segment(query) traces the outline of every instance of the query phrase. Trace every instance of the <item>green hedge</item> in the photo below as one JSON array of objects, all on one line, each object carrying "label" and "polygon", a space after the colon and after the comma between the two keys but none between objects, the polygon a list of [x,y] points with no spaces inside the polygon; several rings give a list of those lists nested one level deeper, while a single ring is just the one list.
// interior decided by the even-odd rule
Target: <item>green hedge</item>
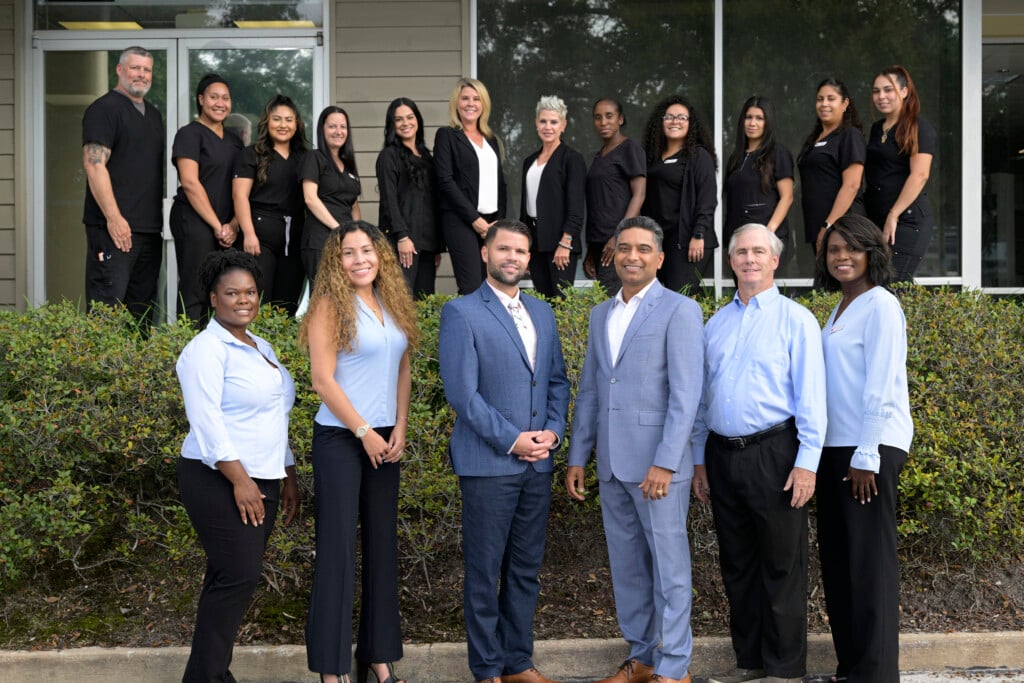
[{"label": "green hedge", "polygon": [[[176,495],[175,462],[187,425],[174,372],[175,356],[193,334],[187,326],[161,327],[141,335],[125,311],[104,309],[87,316],[68,303],[23,312],[0,312],[0,589],[10,589],[38,573],[94,579],[113,563],[129,563],[158,555],[174,561],[194,560],[200,551]],[[921,558],[957,555],[974,562],[995,562],[1024,553],[1024,470],[1020,442],[1024,413],[1024,311],[1019,303],[978,294],[910,287],[899,292],[908,317],[910,389],[916,430],[911,456],[901,478],[901,552]],[[437,571],[448,571],[459,554],[459,487],[447,464],[447,438],[455,417],[444,401],[436,355],[439,311],[446,298],[437,296],[420,303],[423,343],[413,362],[414,385],[409,444],[403,472],[400,541],[403,563],[429,584]],[[296,323],[277,311],[264,310],[253,329],[270,340],[296,380],[298,399],[290,428],[307,508],[311,498],[309,451],[313,417],[319,402],[310,388],[307,357],[296,347]],[[285,583],[308,575],[314,530],[307,513],[302,523],[275,532],[267,563],[267,576]],[[575,388],[586,347],[588,310],[603,296],[597,289],[577,291],[555,306],[571,381]],[[556,494],[549,546],[601,521],[594,499],[581,506],[567,502],[561,484],[564,462],[555,475]],[[823,321],[835,302],[835,295],[810,294],[802,300]],[[695,512],[691,533],[695,546],[707,545],[711,529],[705,514]],[[706,315],[723,302],[702,301]]]}]

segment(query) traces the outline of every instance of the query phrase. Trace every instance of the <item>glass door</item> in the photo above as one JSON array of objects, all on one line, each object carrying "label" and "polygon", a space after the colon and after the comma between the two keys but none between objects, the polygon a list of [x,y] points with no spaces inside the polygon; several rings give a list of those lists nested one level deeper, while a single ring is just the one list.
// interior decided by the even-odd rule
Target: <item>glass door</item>
[{"label": "glass door", "polygon": [[139,43],[154,55],[154,80],[148,98],[165,116],[167,160],[164,180],[165,250],[161,279],[161,319],[172,321],[178,280],[173,245],[166,222],[170,201],[177,189],[177,178],[170,156],[176,130],[195,117],[194,87],[203,74],[217,71],[232,86],[233,112],[241,115],[254,135],[265,102],[278,92],[290,96],[299,106],[310,133],[315,128],[315,118],[325,101],[322,53],[315,37],[273,37],[192,38],[147,40],[143,35],[135,35],[127,39],[58,39],[41,41],[34,65],[37,109],[43,116],[33,127],[33,193],[39,200],[33,203],[32,251],[33,292],[42,293],[33,304],[66,299],[78,302],[84,308],[85,235],[82,218],[86,181],[82,163],[81,121],[88,105],[116,84],[115,68],[122,49]]}]

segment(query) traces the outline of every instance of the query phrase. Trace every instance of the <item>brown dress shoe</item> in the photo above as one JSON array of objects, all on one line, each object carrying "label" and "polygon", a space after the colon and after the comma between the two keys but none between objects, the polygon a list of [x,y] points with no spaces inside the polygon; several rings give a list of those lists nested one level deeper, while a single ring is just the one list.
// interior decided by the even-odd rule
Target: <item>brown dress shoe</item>
[{"label": "brown dress shoe", "polygon": [[519,673],[510,675],[505,675],[501,676],[501,683],[561,683],[547,678],[540,673],[536,668],[531,667]]},{"label": "brown dress shoe", "polygon": [[500,683],[500,679],[497,677],[490,677],[492,678],[483,679],[479,681],[475,682],[478,683]]},{"label": "brown dress shoe", "polygon": [[690,674],[688,672],[685,676],[679,679],[674,679],[656,674],[652,675],[650,679],[651,683],[692,683]]},{"label": "brown dress shoe", "polygon": [[642,663],[635,659],[631,659],[624,662],[613,676],[598,681],[595,683],[649,683],[653,673],[653,667]]}]

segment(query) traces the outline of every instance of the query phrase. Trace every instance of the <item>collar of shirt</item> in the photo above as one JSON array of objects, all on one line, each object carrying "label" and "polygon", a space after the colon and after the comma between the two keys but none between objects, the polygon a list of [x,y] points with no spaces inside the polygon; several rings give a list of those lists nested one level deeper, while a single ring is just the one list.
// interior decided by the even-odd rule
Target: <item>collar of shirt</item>
[{"label": "collar of shirt", "polygon": [[621,288],[615,295],[612,306],[613,310],[620,305],[628,306],[632,304],[635,299],[636,303],[633,305],[638,305],[654,284],[657,279],[654,279],[638,292],[631,297],[629,302],[626,302],[623,297]]},{"label": "collar of shirt", "polygon": [[497,296],[502,305],[506,308],[513,304],[517,305],[521,305],[520,292],[522,291],[517,288],[515,295],[511,297],[497,288],[489,280],[485,280],[487,284]]},{"label": "collar of shirt", "polygon": [[762,309],[766,307],[777,300],[781,293],[777,285],[773,284],[771,287],[750,298],[750,304],[744,304],[740,298],[738,290],[734,295],[733,302],[742,307],[753,304]]},{"label": "collar of shirt", "polygon": [[[251,347],[235,337],[214,318],[210,318],[207,328],[212,334],[225,343],[229,343],[244,347],[252,348]],[[264,340],[247,330],[246,334],[255,342],[260,353],[266,356],[266,352],[263,347],[268,344]]]}]

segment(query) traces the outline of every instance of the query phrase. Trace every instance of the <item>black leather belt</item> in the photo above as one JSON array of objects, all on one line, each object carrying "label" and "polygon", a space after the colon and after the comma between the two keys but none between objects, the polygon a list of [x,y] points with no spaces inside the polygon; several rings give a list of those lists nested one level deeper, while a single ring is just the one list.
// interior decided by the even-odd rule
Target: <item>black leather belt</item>
[{"label": "black leather belt", "polygon": [[736,437],[726,437],[710,431],[710,436],[714,438],[717,442],[732,450],[741,450],[756,444],[770,436],[790,429],[795,428],[795,418],[792,418],[761,431],[746,436]]}]

